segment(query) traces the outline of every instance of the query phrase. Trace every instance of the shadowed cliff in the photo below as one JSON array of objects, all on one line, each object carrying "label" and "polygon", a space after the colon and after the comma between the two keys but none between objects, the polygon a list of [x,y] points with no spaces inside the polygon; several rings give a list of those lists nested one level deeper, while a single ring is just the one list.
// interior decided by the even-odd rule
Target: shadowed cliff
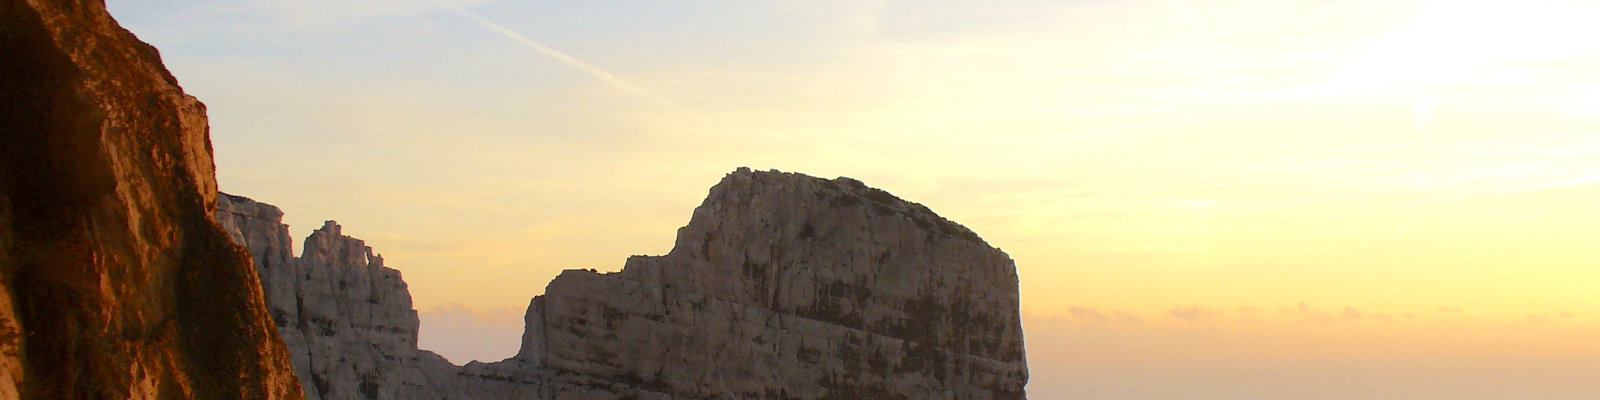
[{"label": "shadowed cliff", "polygon": [[0,256],[0,398],[49,399],[206,398],[276,399],[302,397],[288,364],[287,354],[270,321],[249,255],[231,242],[212,220],[216,187],[203,105],[183,92],[162,65],[156,51],[117,25],[100,1],[0,0]]}]

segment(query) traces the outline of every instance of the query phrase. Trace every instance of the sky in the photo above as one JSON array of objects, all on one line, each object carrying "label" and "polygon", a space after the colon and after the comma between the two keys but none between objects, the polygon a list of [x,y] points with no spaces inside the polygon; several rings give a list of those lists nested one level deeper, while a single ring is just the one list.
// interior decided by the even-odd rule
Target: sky
[{"label": "sky", "polygon": [[1032,382],[1027,390],[1035,399],[1581,399],[1600,391],[1600,184],[1600,40],[1600,5],[1585,1],[1145,0],[860,1],[186,0],[151,2],[108,0],[114,16],[142,39],[157,46],[182,86],[207,104],[221,190],[281,206],[295,238],[333,218],[404,273],[422,320],[421,345],[460,363],[514,355],[527,301],[563,268],[618,270],[629,254],[663,254],[711,185],[738,166],[857,178],[970,227],[1016,260]]}]

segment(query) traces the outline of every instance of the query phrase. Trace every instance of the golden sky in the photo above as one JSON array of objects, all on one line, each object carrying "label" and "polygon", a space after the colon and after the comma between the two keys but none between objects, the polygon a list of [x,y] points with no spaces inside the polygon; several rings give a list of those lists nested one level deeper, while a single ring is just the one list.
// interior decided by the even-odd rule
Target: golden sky
[{"label": "golden sky", "polygon": [[[603,1],[278,1],[138,3],[110,1],[123,24],[157,46],[186,89],[209,104],[221,188],[283,207],[296,237],[334,218],[404,273],[423,318],[423,341],[458,361],[512,355],[523,308],[561,268],[618,269],[630,254],[662,254],[711,185],[737,166],[859,178],[970,227],[1017,260],[1036,398],[1170,398],[1161,390],[1182,391],[1192,398],[1274,398],[1258,384],[1285,370],[1345,378],[1305,383],[1355,388],[1327,398],[1440,398],[1425,390],[1498,376],[1508,380],[1500,389],[1460,392],[1494,398],[1539,388],[1551,399],[1600,387],[1561,377],[1600,373],[1600,155],[1600,4],[1583,1],[1192,0],[699,2],[638,4]],[[1139,384],[1180,363],[1222,375],[1163,388]],[[1349,372],[1399,359],[1417,379],[1394,382]],[[1516,380],[1497,371],[1533,369],[1545,372]]]}]

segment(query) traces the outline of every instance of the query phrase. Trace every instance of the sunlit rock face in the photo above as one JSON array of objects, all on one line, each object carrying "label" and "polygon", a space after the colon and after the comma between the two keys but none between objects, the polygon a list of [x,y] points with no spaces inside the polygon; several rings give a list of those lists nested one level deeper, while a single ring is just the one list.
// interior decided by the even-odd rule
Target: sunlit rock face
[{"label": "sunlit rock face", "polygon": [[[566,270],[529,304],[522,347],[515,356],[497,363],[472,363],[455,369],[428,352],[406,353],[415,344],[416,318],[396,272],[373,265],[374,256],[354,239],[340,237],[352,245],[312,251],[312,242],[337,236],[337,225],[328,225],[310,238],[301,265],[262,258],[291,259],[276,220],[282,213],[253,211],[268,229],[232,236],[256,252],[269,299],[292,350],[309,353],[309,389],[327,399],[358,399],[365,392],[382,398],[701,399],[1022,399],[1027,378],[1014,262],[1003,252],[984,243],[975,233],[926,209],[849,178],[826,180],[798,174],[739,169],[714,186],[666,256],[632,256],[619,273]],[[394,349],[356,361],[347,352],[322,352],[305,322],[318,318],[384,329],[326,332],[346,348]],[[345,359],[329,364],[362,363],[354,385],[372,385],[370,392],[318,390],[349,384],[349,376],[324,375],[314,366],[334,353]],[[419,371],[422,381],[405,378],[360,381],[365,376],[414,376]],[[279,279],[278,265],[302,279]],[[295,311],[278,312],[278,305],[300,304]],[[315,317],[306,317],[307,308],[322,308]],[[277,299],[285,293],[295,293],[296,301]],[[305,260],[346,260],[310,265]],[[240,209],[261,210],[271,206],[253,205]],[[269,248],[282,254],[262,255]]]},{"label": "sunlit rock face", "polygon": [[292,399],[302,397],[283,344],[276,336],[249,254],[232,244],[212,219],[216,186],[203,104],[181,91],[153,49],[117,25],[99,1],[0,0],[0,283],[0,399]]}]

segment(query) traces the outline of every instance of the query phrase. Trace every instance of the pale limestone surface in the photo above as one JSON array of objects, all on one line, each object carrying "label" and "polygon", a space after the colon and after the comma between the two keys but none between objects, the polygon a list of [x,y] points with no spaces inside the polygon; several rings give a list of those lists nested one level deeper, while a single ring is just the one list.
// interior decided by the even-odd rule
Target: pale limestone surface
[{"label": "pale limestone surface", "polygon": [[[372,398],[423,399],[516,398],[567,399],[1022,399],[1027,378],[1014,263],[1005,253],[984,243],[975,233],[926,209],[846,177],[830,180],[777,171],[755,172],[741,168],[714,186],[666,256],[631,256],[620,273],[565,270],[530,302],[521,351],[506,361],[453,367],[437,356],[414,348],[417,323],[402,281],[358,240],[341,236],[332,222],[307,239],[307,255],[294,262],[275,262],[262,257],[292,260],[277,209],[232,197],[219,212],[262,221],[225,223],[235,239],[256,252],[271,305],[308,389],[326,400]],[[276,265],[302,278],[280,280]],[[299,308],[279,312],[278,304]],[[292,292],[296,301],[279,300]]]},{"label": "pale limestone surface", "polygon": [[247,247],[256,260],[271,314],[290,352],[291,361],[309,399],[431,399],[433,391],[423,372],[424,367],[453,368],[440,356],[416,348],[418,321],[409,293],[399,271],[383,266],[383,260],[360,240],[343,235],[337,222],[328,221],[305,240],[303,256],[294,257],[286,225],[281,224],[282,212],[276,207],[239,196],[221,194],[218,198],[218,222],[235,242]]}]

